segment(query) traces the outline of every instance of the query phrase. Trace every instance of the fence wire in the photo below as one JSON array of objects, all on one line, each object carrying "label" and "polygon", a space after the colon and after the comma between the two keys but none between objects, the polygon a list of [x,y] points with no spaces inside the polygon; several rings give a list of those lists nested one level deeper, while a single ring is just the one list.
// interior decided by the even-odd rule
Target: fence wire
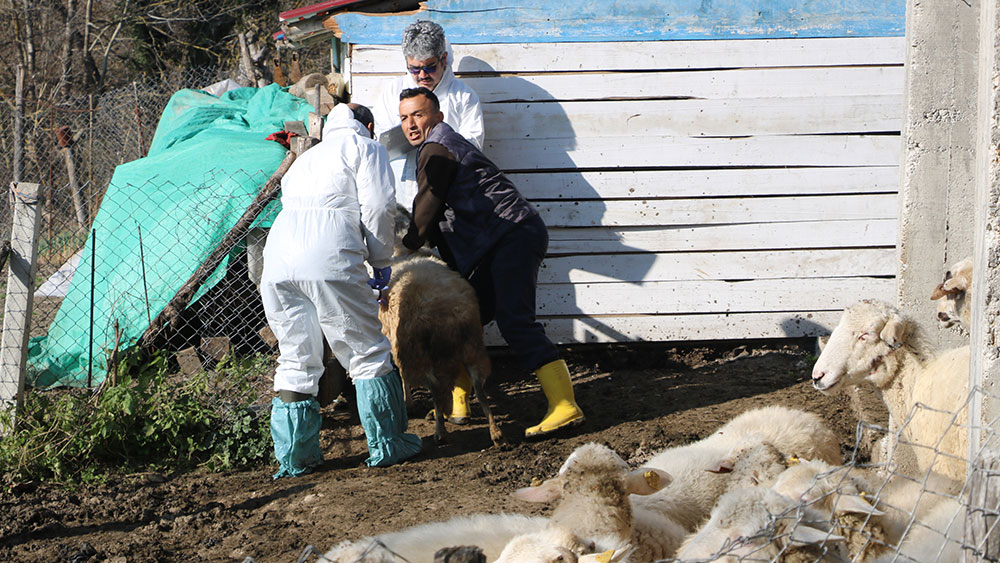
[{"label": "fence wire", "polygon": [[[171,96],[180,88],[203,88],[223,78],[220,69],[195,67],[169,81],[135,82],[122,89],[56,103],[30,99],[25,102],[24,143],[21,182],[40,184],[36,208],[40,221],[30,332],[31,341],[71,333],[92,342],[75,352],[87,356],[82,362],[112,367],[114,351],[122,351],[140,335],[159,311],[151,303],[169,299],[191,272],[177,273],[156,250],[171,249],[199,263],[214,249],[232,221],[242,213],[248,202],[246,194],[229,194],[219,186],[242,185],[263,186],[272,171],[209,172],[199,185],[176,186],[152,177],[147,184],[117,191],[113,204],[103,201],[116,166],[143,157],[150,146],[160,114]],[[259,333],[267,325],[255,280],[259,280],[260,254],[264,231],[247,229],[225,260],[225,271],[214,276],[212,289],[199,292],[196,301],[181,314],[158,347],[169,351],[174,368],[210,368],[227,354],[247,355],[271,350],[267,332]],[[187,193],[185,215],[173,218],[174,228],[165,232],[143,222],[140,212],[149,194],[178,191]],[[0,106],[0,174],[9,181],[14,177],[14,107],[4,104]],[[97,287],[107,289],[93,300],[67,300],[67,292],[91,279],[92,266]],[[0,204],[0,239],[11,241],[14,197]],[[0,291],[6,294],[7,276],[0,280]],[[100,251],[117,248],[129,256]],[[93,222],[101,208],[102,224]]]}]

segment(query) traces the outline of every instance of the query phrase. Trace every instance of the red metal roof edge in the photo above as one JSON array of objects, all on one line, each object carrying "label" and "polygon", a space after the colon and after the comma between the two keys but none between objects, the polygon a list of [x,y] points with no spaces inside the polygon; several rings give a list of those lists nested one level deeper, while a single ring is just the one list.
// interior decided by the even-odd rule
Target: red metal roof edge
[{"label": "red metal roof edge", "polygon": [[329,0],[327,1],[286,11],[279,13],[279,20],[283,22],[291,20],[297,21],[311,17],[324,12],[330,11],[336,8],[367,1],[368,0]]}]

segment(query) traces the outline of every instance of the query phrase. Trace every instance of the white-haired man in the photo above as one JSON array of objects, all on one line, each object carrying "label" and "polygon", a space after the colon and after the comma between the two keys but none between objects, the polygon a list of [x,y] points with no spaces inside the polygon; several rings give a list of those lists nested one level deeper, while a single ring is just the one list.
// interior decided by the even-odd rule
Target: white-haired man
[{"label": "white-haired man", "polygon": [[[386,131],[400,124],[399,107],[399,95],[404,90],[417,87],[425,87],[437,96],[447,124],[477,147],[482,148],[485,136],[482,111],[478,95],[461,80],[454,76],[449,47],[442,26],[430,21],[418,21],[404,28],[402,36],[402,49],[406,65],[407,74],[389,80],[383,85],[378,102],[373,107],[377,137]],[[398,158],[391,163],[396,180],[397,201],[408,210],[412,210],[413,200],[417,192],[415,151],[410,151],[405,158]]]}]

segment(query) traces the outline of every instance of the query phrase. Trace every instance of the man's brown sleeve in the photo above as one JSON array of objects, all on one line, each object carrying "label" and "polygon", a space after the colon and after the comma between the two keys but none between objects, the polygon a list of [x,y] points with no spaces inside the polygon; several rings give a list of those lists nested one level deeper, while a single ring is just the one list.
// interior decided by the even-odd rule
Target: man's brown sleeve
[{"label": "man's brown sleeve", "polygon": [[428,143],[421,148],[417,166],[418,192],[414,198],[412,220],[407,233],[403,239],[403,245],[412,250],[418,249],[437,228],[437,223],[441,220],[448,193],[457,174],[458,163],[454,156],[440,143]]}]

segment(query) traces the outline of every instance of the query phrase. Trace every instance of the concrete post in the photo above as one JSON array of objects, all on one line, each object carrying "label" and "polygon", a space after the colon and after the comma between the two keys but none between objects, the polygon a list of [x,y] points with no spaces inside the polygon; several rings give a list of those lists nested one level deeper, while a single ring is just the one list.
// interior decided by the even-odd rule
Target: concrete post
[{"label": "concrete post", "polygon": [[901,164],[898,294],[898,305],[914,317],[937,344],[958,345],[962,340],[959,335],[937,328],[935,303],[929,300],[932,290],[941,280],[947,266],[972,254],[972,231],[976,122],[976,89],[979,11],[982,0],[963,2],[928,2],[908,0],[906,13],[907,67],[904,99],[903,160]]},{"label": "concrete post", "polygon": [[994,1],[983,3],[980,31],[980,50],[977,67],[979,73],[977,102],[979,107],[976,170],[974,269],[972,285],[972,301],[970,373],[970,388],[981,387],[986,394],[976,393],[970,403],[970,464],[974,461],[981,447],[1000,448],[1000,436],[996,436],[1000,402],[990,397],[1000,397],[1000,310],[1000,272],[997,267],[1000,262],[1000,40],[998,36],[1000,24],[1000,10]]},{"label": "concrete post", "polygon": [[37,207],[39,184],[14,184],[14,213],[11,234],[11,255],[3,322],[3,332],[0,341],[0,409],[19,408],[23,403],[31,316],[33,304],[34,276],[37,271],[36,259],[40,218]]}]

